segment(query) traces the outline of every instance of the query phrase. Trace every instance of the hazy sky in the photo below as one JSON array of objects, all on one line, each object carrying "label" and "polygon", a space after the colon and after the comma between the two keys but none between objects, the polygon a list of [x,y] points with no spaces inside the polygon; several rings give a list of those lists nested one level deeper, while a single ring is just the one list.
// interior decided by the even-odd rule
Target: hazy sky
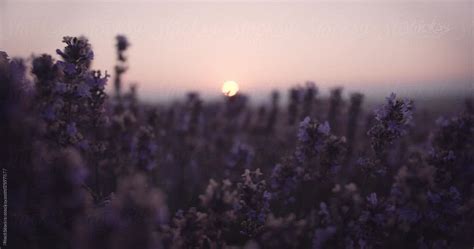
[{"label": "hazy sky", "polygon": [[442,94],[457,92],[472,94],[474,65],[474,1],[413,2],[409,1],[341,1],[332,2],[312,1],[294,3],[290,2],[194,2],[132,1],[38,1],[0,0],[0,50],[5,50],[12,56],[28,56],[32,54],[48,53],[53,54],[56,48],[62,48],[62,35],[85,35],[91,41],[96,57],[92,67],[112,72],[115,56],[115,34],[126,34],[132,44],[128,52],[130,69],[125,78],[127,82],[138,82],[140,95],[147,98],[166,98],[180,96],[190,90],[200,90],[205,97],[219,94],[221,85],[225,80],[233,80],[239,83],[241,90],[254,96],[265,95],[272,89],[286,90],[289,86],[309,80],[315,81],[323,90],[333,86],[343,86],[350,90],[360,89],[364,92],[385,94],[393,90],[411,95],[423,93]]}]

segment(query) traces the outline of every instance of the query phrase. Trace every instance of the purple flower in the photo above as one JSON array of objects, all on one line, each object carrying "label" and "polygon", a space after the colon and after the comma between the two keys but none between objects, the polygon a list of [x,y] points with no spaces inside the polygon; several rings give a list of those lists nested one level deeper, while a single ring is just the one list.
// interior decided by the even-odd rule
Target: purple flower
[{"label": "purple flower", "polygon": [[78,131],[77,130],[76,123],[74,122],[67,124],[66,130],[67,134],[72,137],[73,136],[75,136]]},{"label": "purple flower", "polygon": [[53,121],[55,118],[56,120],[56,114],[54,108],[51,106],[50,106],[46,108],[42,114],[42,117],[46,119],[46,120]]},{"label": "purple flower", "polygon": [[126,36],[122,35],[118,35],[116,36],[117,44],[117,50],[121,51],[125,51],[128,47],[130,45]]},{"label": "purple flower", "polygon": [[367,198],[367,200],[372,206],[376,206],[378,202],[377,198],[377,194],[375,193],[371,193]]},{"label": "purple flower", "polygon": [[296,153],[297,157],[302,161],[311,154],[318,154],[322,149],[325,145],[325,140],[331,135],[329,134],[330,128],[328,122],[325,122],[322,124],[308,117],[306,117],[299,125],[297,136],[300,146]]},{"label": "purple flower", "polygon": [[85,81],[88,86],[92,88],[103,89],[107,83],[109,75],[108,75],[106,71],[104,78],[102,75],[101,71],[92,71],[86,75]]},{"label": "purple flower", "polygon": [[323,246],[325,245],[324,244],[335,235],[337,231],[336,227],[332,226],[328,226],[330,227],[323,228],[319,228],[315,231],[312,243],[312,248],[314,249],[318,249],[327,248]]},{"label": "purple flower", "polygon": [[441,199],[440,195],[436,193],[432,193],[431,191],[428,191],[427,196],[429,201],[435,204],[439,203],[441,200]]},{"label": "purple flower", "polygon": [[300,121],[297,137],[300,142],[306,142],[310,140],[308,130],[310,127],[311,118],[310,117],[306,117],[301,123]]},{"label": "purple flower", "polygon": [[55,91],[60,94],[62,94],[66,93],[68,89],[67,84],[60,82],[56,82]]},{"label": "purple flower", "polygon": [[254,151],[252,147],[247,144],[238,141],[236,142],[235,142],[231,149],[230,154],[228,157],[227,161],[227,165],[231,168],[239,167],[240,168],[249,168],[251,164],[254,157]]},{"label": "purple flower", "polygon": [[398,209],[398,214],[400,219],[409,223],[414,223],[418,221],[421,217],[421,216],[415,209],[403,207]]},{"label": "purple flower", "polygon": [[63,42],[67,45],[62,52],[60,49],[56,50],[57,54],[61,56],[64,61],[75,65],[79,68],[81,72],[89,68],[91,62],[94,58],[94,54],[92,50],[91,46],[86,37],[71,37],[67,36],[63,38]]},{"label": "purple flower", "polygon": [[62,69],[62,71],[68,75],[74,75],[77,73],[76,66],[74,64],[67,62],[59,61],[55,63]]},{"label": "purple flower", "polygon": [[330,135],[330,127],[328,122],[326,120],[323,124],[319,125],[318,130],[321,133],[325,135]]},{"label": "purple flower", "polygon": [[413,107],[412,101],[405,99],[404,100],[396,99],[396,95],[393,93],[385,100],[387,100],[386,104],[376,110],[375,115],[376,124],[368,131],[368,134],[371,138],[372,142],[372,147],[379,157],[384,153],[388,145],[393,143],[398,138],[406,134],[408,128],[411,123]]},{"label": "purple flower", "polygon": [[91,87],[84,83],[82,83],[78,85],[77,88],[76,94],[80,97],[91,97]]},{"label": "purple flower", "polygon": [[32,72],[36,77],[39,81],[37,85],[37,87],[42,87],[40,88],[46,87],[46,83],[53,80],[57,79],[59,76],[59,71],[60,71],[58,66],[54,64],[54,62],[53,58],[49,55],[44,54],[39,57],[35,57],[33,60],[32,65]]},{"label": "purple flower", "polygon": [[85,139],[84,139],[80,141],[78,145],[80,149],[81,148],[83,150],[88,150],[90,147],[90,143]]},{"label": "purple flower", "polygon": [[452,186],[449,189],[449,193],[452,199],[456,201],[461,199],[461,195],[456,187]]}]

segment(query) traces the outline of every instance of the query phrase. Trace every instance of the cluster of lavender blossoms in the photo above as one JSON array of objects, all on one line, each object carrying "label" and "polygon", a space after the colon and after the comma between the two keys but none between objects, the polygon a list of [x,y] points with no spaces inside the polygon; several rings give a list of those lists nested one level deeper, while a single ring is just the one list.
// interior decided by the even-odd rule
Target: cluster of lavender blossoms
[{"label": "cluster of lavender blossoms", "polygon": [[106,90],[109,74],[93,69],[94,51],[86,37],[64,37],[65,48],[57,50],[58,59],[46,54],[27,60],[9,57],[6,52],[0,52],[0,139],[2,143],[0,159],[8,173],[8,248],[63,249],[162,249],[217,248],[238,249],[338,248],[351,249],[403,248],[426,249],[472,248],[474,229],[474,117],[472,101],[468,99],[464,110],[454,108],[438,119],[438,112],[429,108],[418,114],[412,101],[399,99],[393,93],[374,114],[367,110],[362,93],[351,93],[347,101],[342,88],[335,88],[325,97],[313,81],[289,89],[286,109],[281,107],[279,91],[274,91],[265,102],[256,107],[244,93],[214,101],[206,101],[193,91],[180,101],[151,103],[140,101],[137,86],[123,80],[128,68],[127,49],[131,44],[125,36],[116,36],[117,63],[113,75],[113,96],[109,98]]},{"label": "cluster of lavender blossoms", "polygon": [[371,137],[373,149],[378,156],[382,156],[388,145],[392,144],[397,139],[401,137],[407,133],[407,128],[411,123],[413,116],[413,105],[411,101],[406,99],[402,100],[396,98],[396,94],[393,93],[386,99],[387,103],[375,111],[375,116],[376,124],[368,131],[368,135]]}]

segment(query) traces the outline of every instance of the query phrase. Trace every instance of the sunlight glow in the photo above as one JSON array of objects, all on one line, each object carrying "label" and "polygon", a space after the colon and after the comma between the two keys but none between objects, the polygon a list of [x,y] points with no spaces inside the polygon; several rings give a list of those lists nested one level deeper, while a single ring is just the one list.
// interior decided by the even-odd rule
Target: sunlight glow
[{"label": "sunlight glow", "polygon": [[222,87],[222,91],[224,94],[225,95],[230,97],[235,95],[239,91],[239,87],[237,83],[234,81],[227,81],[223,83]]}]

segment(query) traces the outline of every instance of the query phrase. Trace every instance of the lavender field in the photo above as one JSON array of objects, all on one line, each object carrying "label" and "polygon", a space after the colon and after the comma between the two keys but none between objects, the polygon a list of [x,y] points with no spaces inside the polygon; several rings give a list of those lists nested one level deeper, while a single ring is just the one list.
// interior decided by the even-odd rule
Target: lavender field
[{"label": "lavender field", "polygon": [[129,42],[125,36],[116,37],[116,66],[113,72],[97,71],[91,67],[94,57],[92,46],[85,37],[63,37],[64,47],[57,50],[53,56],[45,54],[23,59],[9,57],[8,51],[0,52],[0,120],[2,148],[0,152],[4,181],[8,180],[8,205],[2,209],[8,220],[8,241],[0,247],[34,249],[80,249],[237,248],[254,249],[277,248],[344,248],[348,249],[403,248],[431,249],[452,248],[472,248],[474,244],[474,112],[472,98],[463,100],[465,104],[437,110],[437,106],[417,108],[417,99],[407,99],[394,93],[378,100],[375,108],[368,104],[362,88],[359,92],[348,92],[336,87],[324,95],[314,82],[298,84],[286,92],[274,91],[262,105],[251,104],[248,96],[240,92],[211,101],[200,97],[199,92],[191,92],[178,101],[149,103],[138,98],[137,87],[126,88],[122,77],[128,72]]}]

